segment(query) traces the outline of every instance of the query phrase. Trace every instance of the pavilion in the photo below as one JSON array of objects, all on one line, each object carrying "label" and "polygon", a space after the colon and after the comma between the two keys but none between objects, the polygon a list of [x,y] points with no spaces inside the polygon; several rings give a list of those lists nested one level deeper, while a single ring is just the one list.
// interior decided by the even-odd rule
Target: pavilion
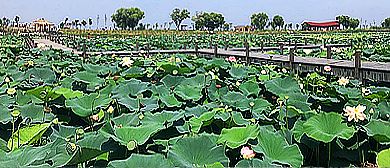
[{"label": "pavilion", "polygon": [[305,30],[316,31],[326,31],[339,30],[340,28],[340,23],[337,21],[332,21],[318,22],[310,21],[306,21],[302,23],[305,25],[306,24]]},{"label": "pavilion", "polygon": [[234,26],[235,31],[240,31],[245,32],[252,31],[255,29],[250,25],[238,25]]},{"label": "pavilion", "polygon": [[55,24],[48,21],[43,18],[39,19],[36,19],[38,20],[32,22],[33,27],[35,31],[39,31],[43,32],[52,31],[55,29]]}]

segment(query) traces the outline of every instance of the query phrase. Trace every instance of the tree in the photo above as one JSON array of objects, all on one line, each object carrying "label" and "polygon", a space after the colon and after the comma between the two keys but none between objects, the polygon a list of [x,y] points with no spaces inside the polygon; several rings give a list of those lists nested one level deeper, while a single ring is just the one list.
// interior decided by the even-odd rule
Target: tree
[{"label": "tree", "polygon": [[294,23],[289,23],[288,26],[289,29],[292,30],[293,24]]},{"label": "tree", "polygon": [[213,12],[209,13],[203,12],[205,13],[197,13],[195,17],[192,18],[193,21],[195,21],[195,25],[196,29],[200,29],[205,28],[209,30],[214,30],[214,29],[222,27],[225,22],[225,20],[222,14],[215,13]]},{"label": "tree", "polygon": [[184,19],[190,18],[190,12],[186,9],[184,9],[180,11],[180,9],[176,8],[175,8],[171,14],[170,16],[171,18],[175,24],[175,25],[178,30],[180,29],[180,25]]},{"label": "tree", "polygon": [[258,29],[263,30],[267,23],[269,19],[268,20],[268,15],[265,13],[260,13],[256,14],[252,14],[250,18],[251,20],[251,25],[254,25],[256,29]]},{"label": "tree", "polygon": [[284,24],[284,20],[283,17],[279,15],[275,15],[272,20],[272,21],[275,25],[275,26],[280,28],[278,29],[282,29],[282,28]]},{"label": "tree", "polygon": [[84,18],[81,22],[81,23],[84,27],[84,30],[86,28],[87,22]]},{"label": "tree", "polygon": [[90,30],[93,23],[93,21],[91,17],[89,17],[88,20],[89,26],[89,28]]},{"label": "tree", "polygon": [[390,28],[390,18],[386,18],[381,24],[382,27],[385,28]]},{"label": "tree", "polygon": [[75,19],[74,21],[76,28],[77,29],[78,29],[79,21],[79,19]]},{"label": "tree", "polygon": [[308,30],[309,28],[309,24],[307,22],[303,22],[305,23],[302,23],[301,28],[303,30]]},{"label": "tree", "polygon": [[276,25],[273,21],[270,21],[268,24],[268,28],[269,26],[274,30],[275,30],[277,26]]},{"label": "tree", "polygon": [[136,26],[137,26],[139,21],[143,19],[145,17],[145,13],[138,8],[134,8],[129,8],[128,9],[122,8],[118,9],[115,14],[111,15],[112,21],[114,21],[117,25],[118,27],[122,29],[126,29],[131,28],[133,31]]},{"label": "tree", "polygon": [[17,15],[15,15],[14,20],[16,24],[17,27],[19,25],[20,17]]},{"label": "tree", "polygon": [[223,24],[223,30],[228,31],[229,31],[230,27],[231,26],[227,23]]},{"label": "tree", "polygon": [[360,23],[359,19],[355,18],[353,19],[352,17],[349,22],[351,22],[349,24],[352,29],[354,29],[358,27]]},{"label": "tree", "polygon": [[348,29],[350,25],[350,20],[351,18],[349,16],[345,15],[340,15],[336,17],[336,21],[337,19],[341,25],[342,24],[344,29]]}]

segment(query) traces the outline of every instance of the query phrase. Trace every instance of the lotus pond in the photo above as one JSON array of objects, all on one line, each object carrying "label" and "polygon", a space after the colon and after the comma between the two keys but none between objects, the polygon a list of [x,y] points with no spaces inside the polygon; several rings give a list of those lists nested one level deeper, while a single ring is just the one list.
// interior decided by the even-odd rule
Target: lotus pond
[{"label": "lotus pond", "polygon": [[[140,50],[146,50],[146,44],[149,43],[151,50],[167,50],[184,49],[184,43],[186,43],[186,48],[195,48],[195,43],[198,43],[199,48],[210,48],[210,42],[217,44],[218,48],[225,48],[225,42],[227,42],[228,48],[244,48],[244,41],[248,41],[251,47],[260,47],[262,42],[264,43],[264,47],[273,47],[278,46],[277,42],[285,41],[283,42],[291,41],[291,44],[296,43],[305,43],[305,41],[309,44],[324,44],[350,44],[352,39],[353,44],[353,48],[332,48],[332,59],[352,60],[356,50],[363,50],[362,61],[390,62],[390,53],[389,42],[390,38],[389,33],[377,32],[365,32],[361,33],[351,33],[305,34],[284,34],[262,35],[234,35],[230,34],[226,35],[222,34],[208,35],[166,35],[144,36],[125,36],[122,38],[108,38],[86,39],[77,39],[74,41],[68,41],[67,44],[71,47],[76,46],[78,41],[81,45],[86,44],[87,51],[95,52],[110,51],[132,51],[136,50],[136,44],[138,41]],[[314,49],[298,49],[296,53],[297,56],[313,57],[327,57],[327,52],[325,47]],[[268,51],[267,54],[280,54],[279,50],[274,51]],[[285,50],[283,54],[288,56],[288,50]]]},{"label": "lotus pond", "polygon": [[286,70],[270,64],[244,66],[239,59],[232,57],[227,59],[219,58],[207,59],[189,55],[167,55],[120,57],[113,55],[97,55],[85,58],[58,50],[23,49],[20,45],[17,50],[4,46],[0,53],[2,61],[0,72],[1,85],[0,90],[0,167],[60,167],[64,166],[81,167],[225,167],[332,166],[374,166],[389,167],[390,143],[390,89],[376,83],[364,86],[357,80],[347,77],[331,76],[332,67],[327,67],[328,72],[290,75]]}]

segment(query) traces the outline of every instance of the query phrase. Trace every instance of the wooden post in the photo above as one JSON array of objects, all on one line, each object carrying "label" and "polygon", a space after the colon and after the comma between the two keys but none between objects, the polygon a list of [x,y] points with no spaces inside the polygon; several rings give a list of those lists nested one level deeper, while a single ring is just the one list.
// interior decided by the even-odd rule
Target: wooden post
[{"label": "wooden post", "polygon": [[353,40],[351,38],[350,42],[350,46],[352,49],[353,45]]},{"label": "wooden post", "polygon": [[305,37],[305,46],[307,46],[307,39]]},{"label": "wooden post", "polygon": [[217,53],[218,47],[217,49],[217,44],[214,44],[214,57],[217,58],[218,57]]},{"label": "wooden post", "polygon": [[187,43],[188,42],[184,42],[183,47],[184,51],[186,49]]},{"label": "wooden post", "polygon": [[150,44],[148,43],[147,42],[146,47],[147,51],[145,52],[147,52],[147,56],[149,56]]},{"label": "wooden post", "polygon": [[82,51],[83,55],[84,59],[86,56],[86,44],[84,43],[82,47],[83,49],[83,53]]},{"label": "wooden post", "polygon": [[264,43],[265,42],[261,41],[261,52],[264,52]]},{"label": "wooden post", "polygon": [[246,55],[246,65],[249,66],[249,50],[250,52],[249,47],[249,43],[247,42],[245,42],[245,47],[246,53],[245,57]]},{"label": "wooden post", "polygon": [[323,39],[324,49],[326,46],[326,41],[327,40]]},{"label": "wooden post", "polygon": [[327,46],[327,59],[331,59],[331,46]]},{"label": "wooden post", "polygon": [[136,51],[139,51],[139,42],[136,42]]},{"label": "wooden post", "polygon": [[283,55],[283,49],[284,47],[282,43],[280,45],[280,55]]},{"label": "wooden post", "polygon": [[297,51],[297,40],[295,40],[294,50]]},{"label": "wooden post", "polygon": [[212,41],[210,40],[209,44],[209,48],[212,49]]},{"label": "wooden post", "polygon": [[360,75],[359,70],[361,67],[361,51],[359,50],[357,50],[355,56],[355,69],[354,76],[356,79],[360,79]]},{"label": "wooden post", "polygon": [[199,47],[198,49],[198,44],[199,43],[195,42],[195,53],[197,57],[199,55],[198,51]]},{"label": "wooden post", "polygon": [[80,51],[80,42],[77,42],[77,45],[76,50],[79,51]]},{"label": "wooden post", "polygon": [[317,39],[315,39],[314,42],[315,45],[317,45]]},{"label": "wooden post", "polygon": [[290,48],[289,53],[289,61],[290,73],[294,73],[293,65],[294,61],[294,49]]},{"label": "wooden post", "polygon": [[224,50],[227,50],[228,46],[228,41],[225,41],[225,45]]}]

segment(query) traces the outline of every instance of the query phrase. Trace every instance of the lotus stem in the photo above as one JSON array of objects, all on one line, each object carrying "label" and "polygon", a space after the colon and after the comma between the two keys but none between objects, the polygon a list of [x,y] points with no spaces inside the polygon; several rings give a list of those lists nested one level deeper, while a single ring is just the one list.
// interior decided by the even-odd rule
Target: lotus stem
[{"label": "lotus stem", "polygon": [[331,153],[331,142],[329,142],[328,145],[328,167],[330,167]]}]

